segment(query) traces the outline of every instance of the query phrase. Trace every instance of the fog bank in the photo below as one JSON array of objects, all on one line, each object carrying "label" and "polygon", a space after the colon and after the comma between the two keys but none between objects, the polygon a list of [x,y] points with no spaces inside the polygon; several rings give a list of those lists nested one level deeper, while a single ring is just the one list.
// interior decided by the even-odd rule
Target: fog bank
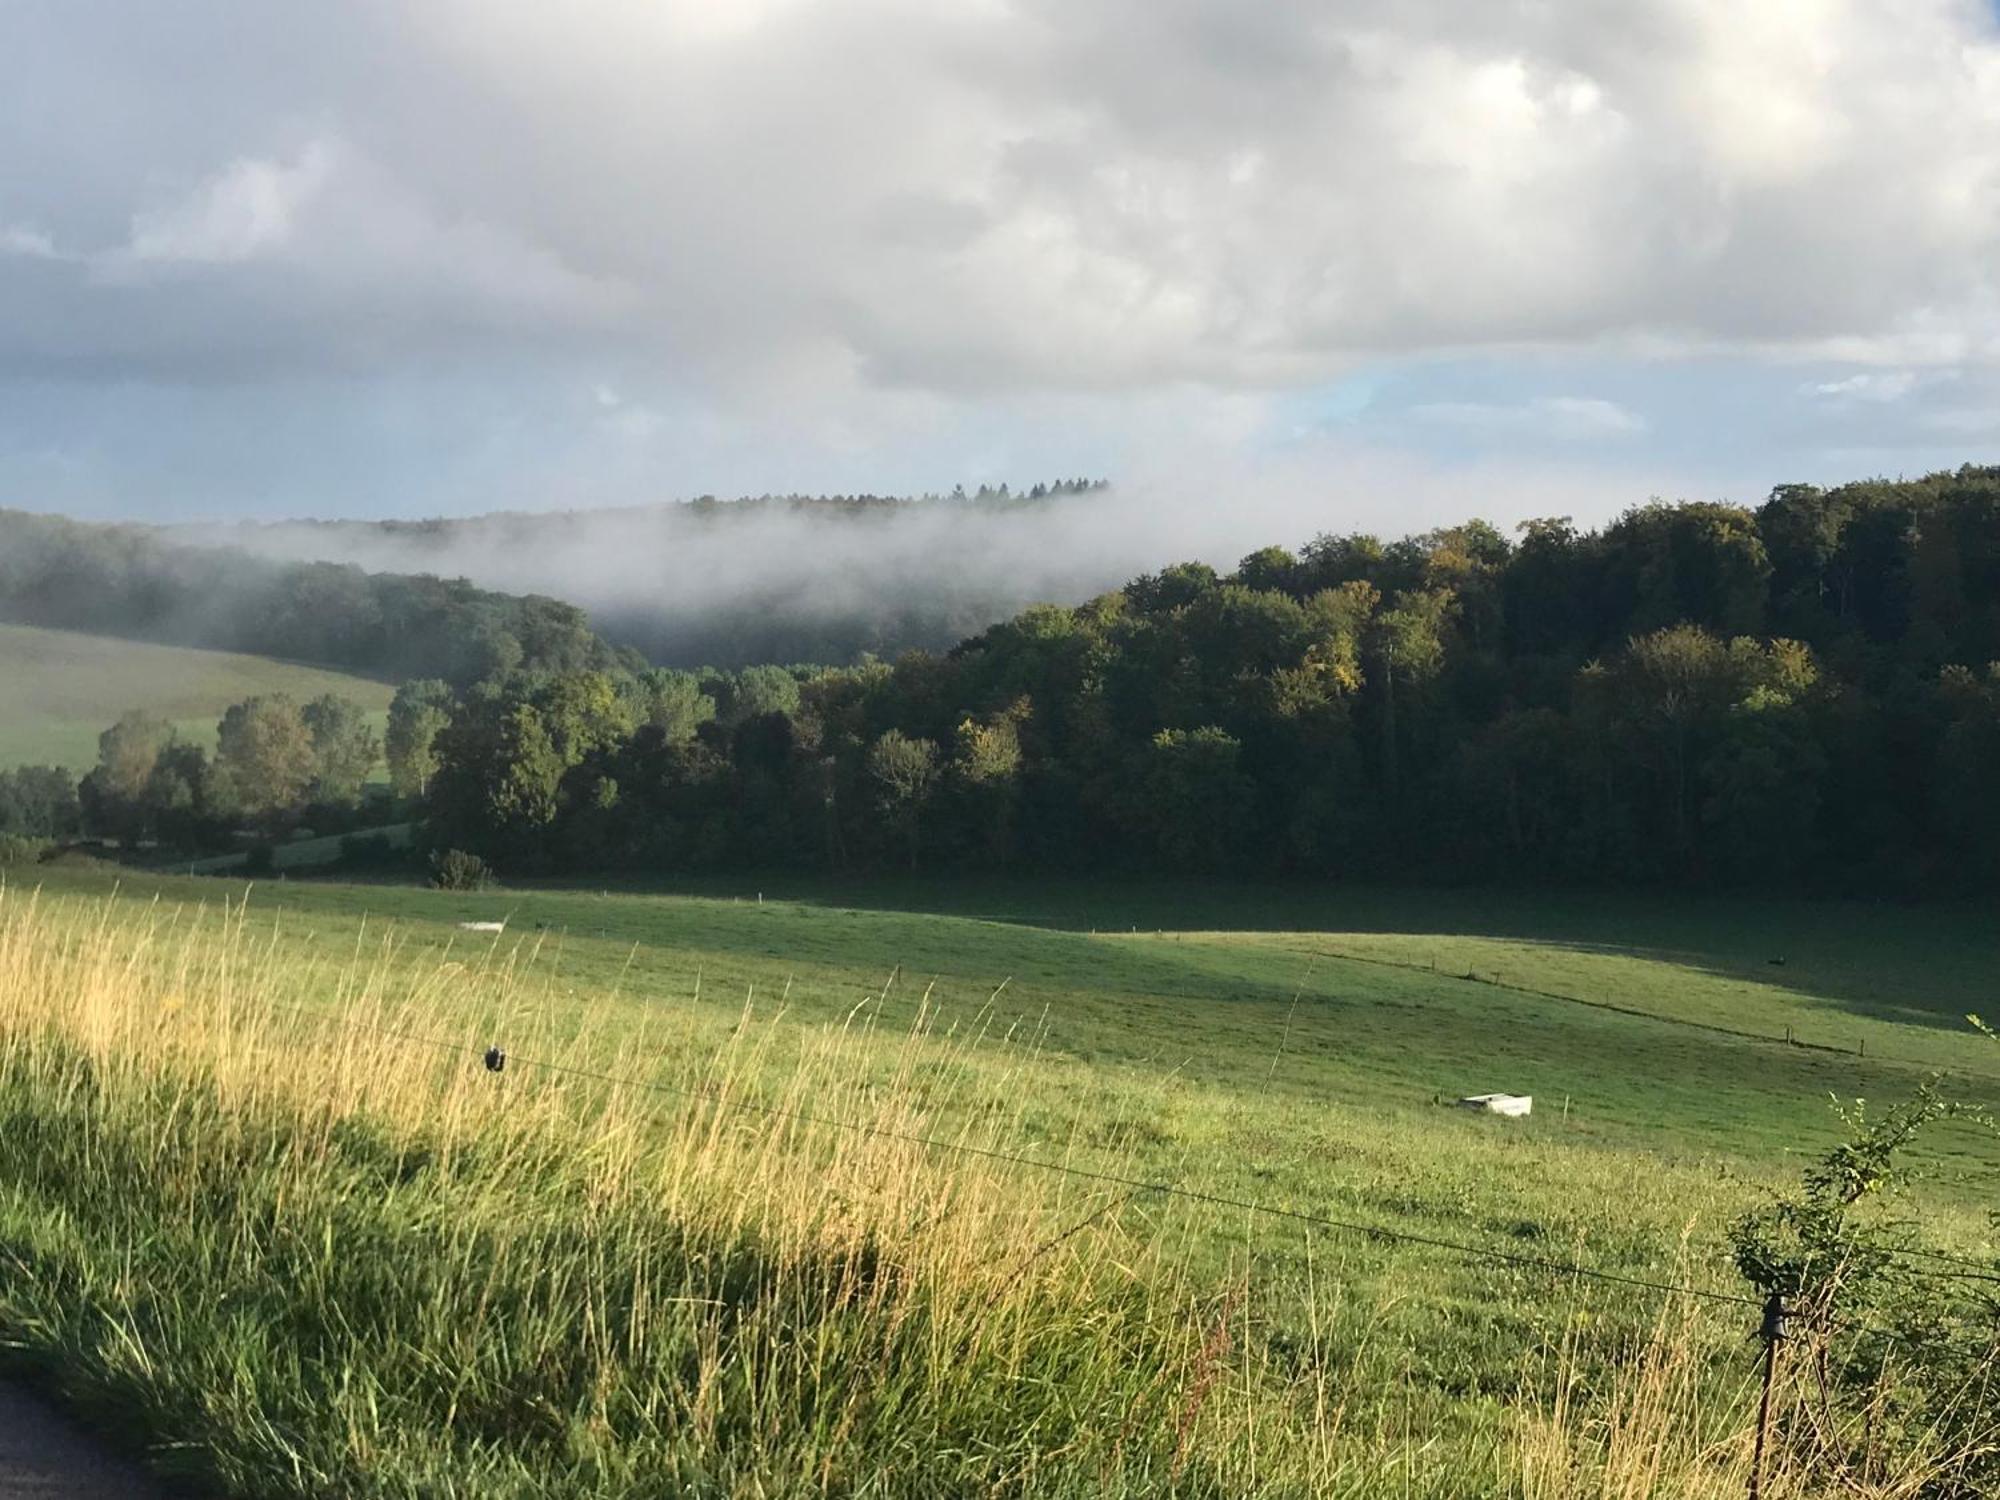
[{"label": "fog bank", "polygon": [[604,634],[670,664],[727,666],[760,660],[845,661],[864,651],[888,656],[908,647],[944,648],[1036,602],[1076,603],[1173,562],[1199,560],[1226,570],[1251,551],[1272,544],[1298,548],[1320,533],[1370,529],[1392,537],[1482,515],[1506,527],[1527,515],[1574,514],[1593,521],[1645,496],[1613,491],[1587,476],[1519,483],[1489,475],[1384,474],[1341,499],[1323,483],[1266,471],[1254,482],[1190,471],[1037,500],[775,498],[568,512],[511,513],[418,522],[295,521],[173,528],[178,540],[223,543],[272,557],[350,563],[372,571],[463,576],[486,588],[554,596],[585,607]]}]

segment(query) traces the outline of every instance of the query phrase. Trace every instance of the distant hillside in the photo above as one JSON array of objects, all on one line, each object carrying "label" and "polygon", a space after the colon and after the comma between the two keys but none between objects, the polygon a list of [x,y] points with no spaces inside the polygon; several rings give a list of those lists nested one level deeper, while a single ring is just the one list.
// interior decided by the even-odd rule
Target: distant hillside
[{"label": "distant hillside", "polygon": [[1780,487],[1756,510],[1712,502],[1640,505],[1595,532],[1558,518],[1531,522],[1516,541],[1482,520],[1387,542],[1369,534],[1321,535],[1296,554],[1274,545],[1248,554],[1228,576],[1195,560],[1143,575],[1085,605],[1030,609],[937,657],[810,673],[756,714],[730,714],[705,685],[665,674],[623,700],[595,680],[515,682],[459,706],[427,784],[431,834],[509,871],[698,868],[1106,869],[1284,875],[1825,889],[1869,894],[2000,889],[2000,467],[1968,467],[1911,481]]},{"label": "distant hillside", "polygon": [[216,722],[227,705],[256,694],[284,692],[303,700],[331,692],[350,698],[377,712],[386,711],[394,688],[363,677],[248,655],[151,644],[63,631],[0,625],[0,769],[23,764],[60,764],[80,773],[96,762],[98,734],[127,709],[145,709],[176,722],[187,735],[204,743],[213,740]]},{"label": "distant hillside", "polygon": [[[270,558],[344,563],[386,572],[462,576],[488,588],[559,597],[581,606],[609,639],[669,666],[733,668],[763,662],[849,663],[865,653],[890,658],[910,648],[942,650],[1038,602],[1075,603],[1107,590],[1138,571],[1212,549],[1206,540],[1171,531],[1141,496],[1114,491],[1099,480],[1070,480],[1017,491],[999,488],[942,496],[765,496],[727,501],[709,499],[587,512],[499,513],[462,519],[368,522],[297,521],[171,530],[168,536],[236,548]],[[1234,530],[1220,511],[1212,523]]]},{"label": "distant hillside", "polygon": [[228,547],[185,545],[152,527],[84,524],[61,517],[0,510],[0,622],[316,662],[386,680],[434,676],[463,684],[517,668],[558,672],[616,665],[618,655],[591,628],[584,611],[558,599],[497,594],[460,579],[368,572],[350,565],[279,560]]}]

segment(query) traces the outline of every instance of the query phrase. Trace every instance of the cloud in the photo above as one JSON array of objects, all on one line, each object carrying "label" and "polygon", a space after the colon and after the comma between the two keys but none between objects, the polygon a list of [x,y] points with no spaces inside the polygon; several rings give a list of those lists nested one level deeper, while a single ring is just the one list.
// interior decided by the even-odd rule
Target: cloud
[{"label": "cloud", "polygon": [[0,257],[15,256],[29,259],[46,260],[57,258],[57,252],[52,240],[46,233],[25,225],[0,225]]},{"label": "cloud", "polygon": [[[0,363],[210,377],[584,350],[755,401],[806,371],[816,386],[977,396],[1005,390],[1287,386],[1399,353],[1595,347],[1988,362],[2000,353],[2000,48],[1991,11],[1972,0],[1680,0],[1494,6],[1475,0],[1278,0],[1250,11],[1205,0],[765,0],[752,4],[452,0],[412,8],[378,0],[255,21],[222,0],[188,0],[167,27],[105,0],[11,11],[0,100],[0,179],[25,184],[0,208],[50,230],[0,254]],[[51,140],[52,97],[68,90],[70,129]],[[1607,414],[1543,412],[1582,431]],[[256,321],[256,336],[215,337],[233,320]]]},{"label": "cloud", "polygon": [[1856,401],[1885,404],[1901,401],[1917,389],[1921,379],[1917,371],[1905,369],[1882,372],[1862,372],[1830,381],[1810,383],[1804,388],[1808,394],[1836,401]]},{"label": "cloud", "polygon": [[1647,425],[1641,417],[1615,402],[1599,398],[1558,396],[1537,398],[1517,403],[1455,402],[1420,403],[1409,408],[1408,415],[1419,422],[1486,433],[1516,433],[1568,441],[1585,441],[1642,433]]},{"label": "cloud", "polygon": [[415,294],[463,305],[460,313],[505,323],[545,319],[584,327],[622,308],[625,291],[572,270],[556,253],[488,220],[447,217],[396,175],[335,136],[320,135],[289,158],[237,160],[177,199],[134,214],[125,244],[87,258],[91,273],[100,280],[141,283],[251,266],[271,268],[300,289],[335,293],[348,309],[405,307]]},{"label": "cloud", "polygon": [[164,207],[135,213],[129,243],[106,258],[106,265],[132,267],[156,264],[226,265],[248,261],[284,249],[295,233],[301,214],[322,191],[337,168],[338,151],[332,142],[322,140],[311,143],[294,162],[241,159],[209,179],[190,195]]}]

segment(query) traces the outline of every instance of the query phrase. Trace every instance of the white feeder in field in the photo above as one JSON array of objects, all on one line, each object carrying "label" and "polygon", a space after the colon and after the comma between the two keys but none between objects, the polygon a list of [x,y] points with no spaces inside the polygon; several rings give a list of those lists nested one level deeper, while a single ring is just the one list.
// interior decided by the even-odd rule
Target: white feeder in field
[{"label": "white feeder in field", "polygon": [[497,933],[503,933],[506,925],[504,921],[462,921],[457,924],[459,929],[471,932]]},{"label": "white feeder in field", "polygon": [[1462,1098],[1458,1101],[1458,1107],[1479,1110],[1493,1114],[1511,1117],[1526,1117],[1532,1113],[1532,1096],[1490,1093]]}]

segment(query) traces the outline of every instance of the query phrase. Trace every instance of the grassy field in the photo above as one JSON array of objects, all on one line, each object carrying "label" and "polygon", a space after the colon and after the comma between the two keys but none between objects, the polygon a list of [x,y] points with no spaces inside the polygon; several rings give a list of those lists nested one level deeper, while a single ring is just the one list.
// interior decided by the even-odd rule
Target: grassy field
[{"label": "grassy field", "polygon": [[[1571,1278],[1519,1256],[1736,1294],[1722,1230],[1838,1138],[1829,1096],[1891,1102],[1937,1069],[1960,1098],[2000,1105],[2000,1053],[1961,1019],[1992,1004],[1997,935],[1991,912],[1438,893],[753,882],[690,893],[518,889],[467,895],[292,880],[251,892],[236,883],[54,870],[0,899],[0,1064],[13,1114],[0,1139],[0,1322],[11,1348],[82,1403],[113,1403],[137,1433],[193,1439],[156,1455],[230,1494],[991,1494],[1718,1495],[1741,1492],[1751,1405],[1743,1352],[1755,1311]],[[1995,1137],[1957,1121],[1922,1149],[1928,1179],[1894,1206],[1932,1246],[1994,1262]],[[1486,1259],[1186,1197],[1198,1193],[1516,1256]],[[1535,1093],[1530,1120],[1481,1118],[1437,1102],[1492,1089]],[[1822,1492],[1803,1459],[1771,1493]],[[1909,1471],[1849,1493],[1911,1494]],[[497,1076],[478,1057],[497,1041],[512,1058]],[[455,924],[506,919],[498,940]]]},{"label": "grassy field", "polygon": [[389,685],[339,672],[252,656],[168,646],[29,627],[0,625],[0,768],[24,764],[60,764],[80,773],[96,762],[98,734],[127,709],[145,709],[175,722],[186,737],[212,745],[217,720],[229,705],[255,694],[284,692],[302,700],[332,692],[348,697],[385,716],[394,689]]}]

